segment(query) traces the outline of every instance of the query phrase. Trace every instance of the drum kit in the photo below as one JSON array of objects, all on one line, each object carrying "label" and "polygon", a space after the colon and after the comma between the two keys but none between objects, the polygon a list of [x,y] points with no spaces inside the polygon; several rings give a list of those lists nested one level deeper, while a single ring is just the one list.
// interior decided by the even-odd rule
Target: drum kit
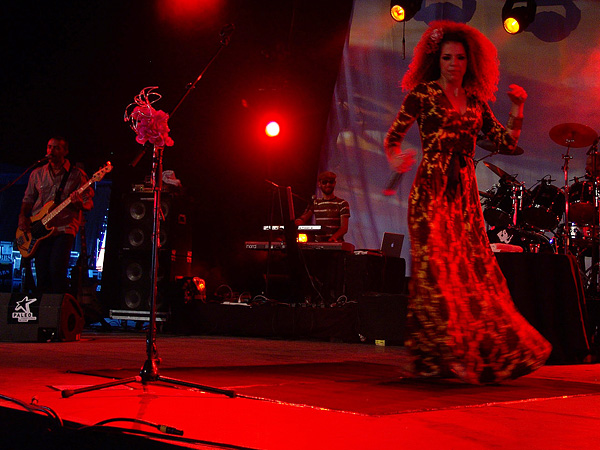
[{"label": "drum kit", "polygon": [[[498,183],[487,191],[480,191],[484,217],[489,227],[488,235],[491,243],[502,243],[520,247],[525,252],[563,253],[578,256],[590,256],[594,259],[598,259],[598,232],[600,193],[600,154],[597,149],[599,135],[592,128],[578,123],[565,123],[553,127],[549,133],[551,140],[567,149],[563,156],[564,187],[560,188],[552,184],[554,180],[547,176],[540,180],[531,189],[526,189],[523,183],[497,166],[484,161],[484,165],[499,177]],[[572,158],[570,149],[590,147],[587,153],[585,178],[574,178],[569,186],[569,162]],[[495,145],[486,140],[477,140],[478,146],[494,154],[499,153]],[[509,155],[520,155],[524,151],[518,147]],[[598,261],[592,261],[592,266],[598,266]]]}]

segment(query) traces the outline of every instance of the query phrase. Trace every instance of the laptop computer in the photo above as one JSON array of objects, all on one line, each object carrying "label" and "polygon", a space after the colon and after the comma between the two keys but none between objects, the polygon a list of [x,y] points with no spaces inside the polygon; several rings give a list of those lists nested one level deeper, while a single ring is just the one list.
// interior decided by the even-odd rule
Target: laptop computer
[{"label": "laptop computer", "polygon": [[384,232],[381,245],[381,252],[385,257],[389,257],[400,258],[404,239],[405,236],[403,234],[399,234],[387,232]]}]

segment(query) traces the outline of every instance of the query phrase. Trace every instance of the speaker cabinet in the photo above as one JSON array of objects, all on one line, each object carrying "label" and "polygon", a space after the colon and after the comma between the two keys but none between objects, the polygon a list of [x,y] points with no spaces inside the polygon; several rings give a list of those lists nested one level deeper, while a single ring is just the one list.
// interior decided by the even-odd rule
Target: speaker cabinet
[{"label": "speaker cabinet", "polygon": [[346,293],[350,298],[355,299],[367,292],[375,292],[393,294],[404,294],[406,290],[406,262],[404,258],[387,258],[380,255],[366,255],[352,254],[347,256],[346,261]]},{"label": "speaker cabinet", "polygon": [[399,294],[373,293],[365,293],[358,300],[358,329],[359,333],[368,339],[392,341],[402,345],[404,341],[408,301],[408,296]]},{"label": "speaker cabinet", "polygon": [[20,293],[0,293],[0,341],[29,342],[68,341],[79,340],[84,326],[84,318],[82,310],[74,297],[69,294],[54,294],[28,295]]},{"label": "speaker cabinet", "polygon": [[[120,269],[119,286],[120,298],[119,309],[133,311],[148,311],[150,306],[152,270],[152,245],[154,205],[153,193],[134,192],[124,195],[120,253],[119,258]],[[189,199],[184,196],[174,196],[167,193],[161,193],[160,234],[159,242],[156,308],[164,311],[168,306],[168,299],[165,294],[170,284],[178,277],[191,277],[192,249],[191,225],[189,221]]]}]

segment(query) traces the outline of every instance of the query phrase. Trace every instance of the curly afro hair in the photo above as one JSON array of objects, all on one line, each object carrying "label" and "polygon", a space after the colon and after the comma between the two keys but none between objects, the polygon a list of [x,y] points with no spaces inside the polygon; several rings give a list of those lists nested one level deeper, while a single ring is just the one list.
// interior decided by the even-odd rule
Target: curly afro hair
[{"label": "curly afro hair", "polygon": [[443,20],[431,22],[429,27],[424,33],[415,48],[413,60],[402,80],[401,85],[403,90],[411,90],[419,83],[437,80],[441,76],[439,63],[442,44],[449,42],[458,42],[464,45],[467,55],[467,67],[463,82],[463,87],[468,94],[473,95],[484,101],[494,101],[499,79],[499,62],[496,49],[489,39],[476,29],[466,24]]}]

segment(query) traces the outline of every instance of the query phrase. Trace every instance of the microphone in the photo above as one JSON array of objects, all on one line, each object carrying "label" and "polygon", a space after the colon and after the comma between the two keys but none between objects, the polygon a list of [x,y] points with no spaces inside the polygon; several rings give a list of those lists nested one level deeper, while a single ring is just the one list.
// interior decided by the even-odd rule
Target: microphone
[{"label": "microphone", "polygon": [[227,46],[235,29],[235,25],[231,23],[229,24],[224,25],[219,34],[220,38],[221,38],[220,43],[223,45]]},{"label": "microphone", "polygon": [[382,192],[384,196],[391,196],[395,194],[397,190],[397,187],[402,179],[403,175],[403,174],[396,172],[394,172],[389,179],[388,182]]},{"label": "microphone", "polygon": [[276,188],[280,188],[281,186],[270,180],[266,179],[265,178],[265,182],[269,183],[270,184],[274,187]]},{"label": "microphone", "polygon": [[37,161],[34,165],[37,165],[47,161],[51,158],[51,154],[46,154],[44,157]]}]

